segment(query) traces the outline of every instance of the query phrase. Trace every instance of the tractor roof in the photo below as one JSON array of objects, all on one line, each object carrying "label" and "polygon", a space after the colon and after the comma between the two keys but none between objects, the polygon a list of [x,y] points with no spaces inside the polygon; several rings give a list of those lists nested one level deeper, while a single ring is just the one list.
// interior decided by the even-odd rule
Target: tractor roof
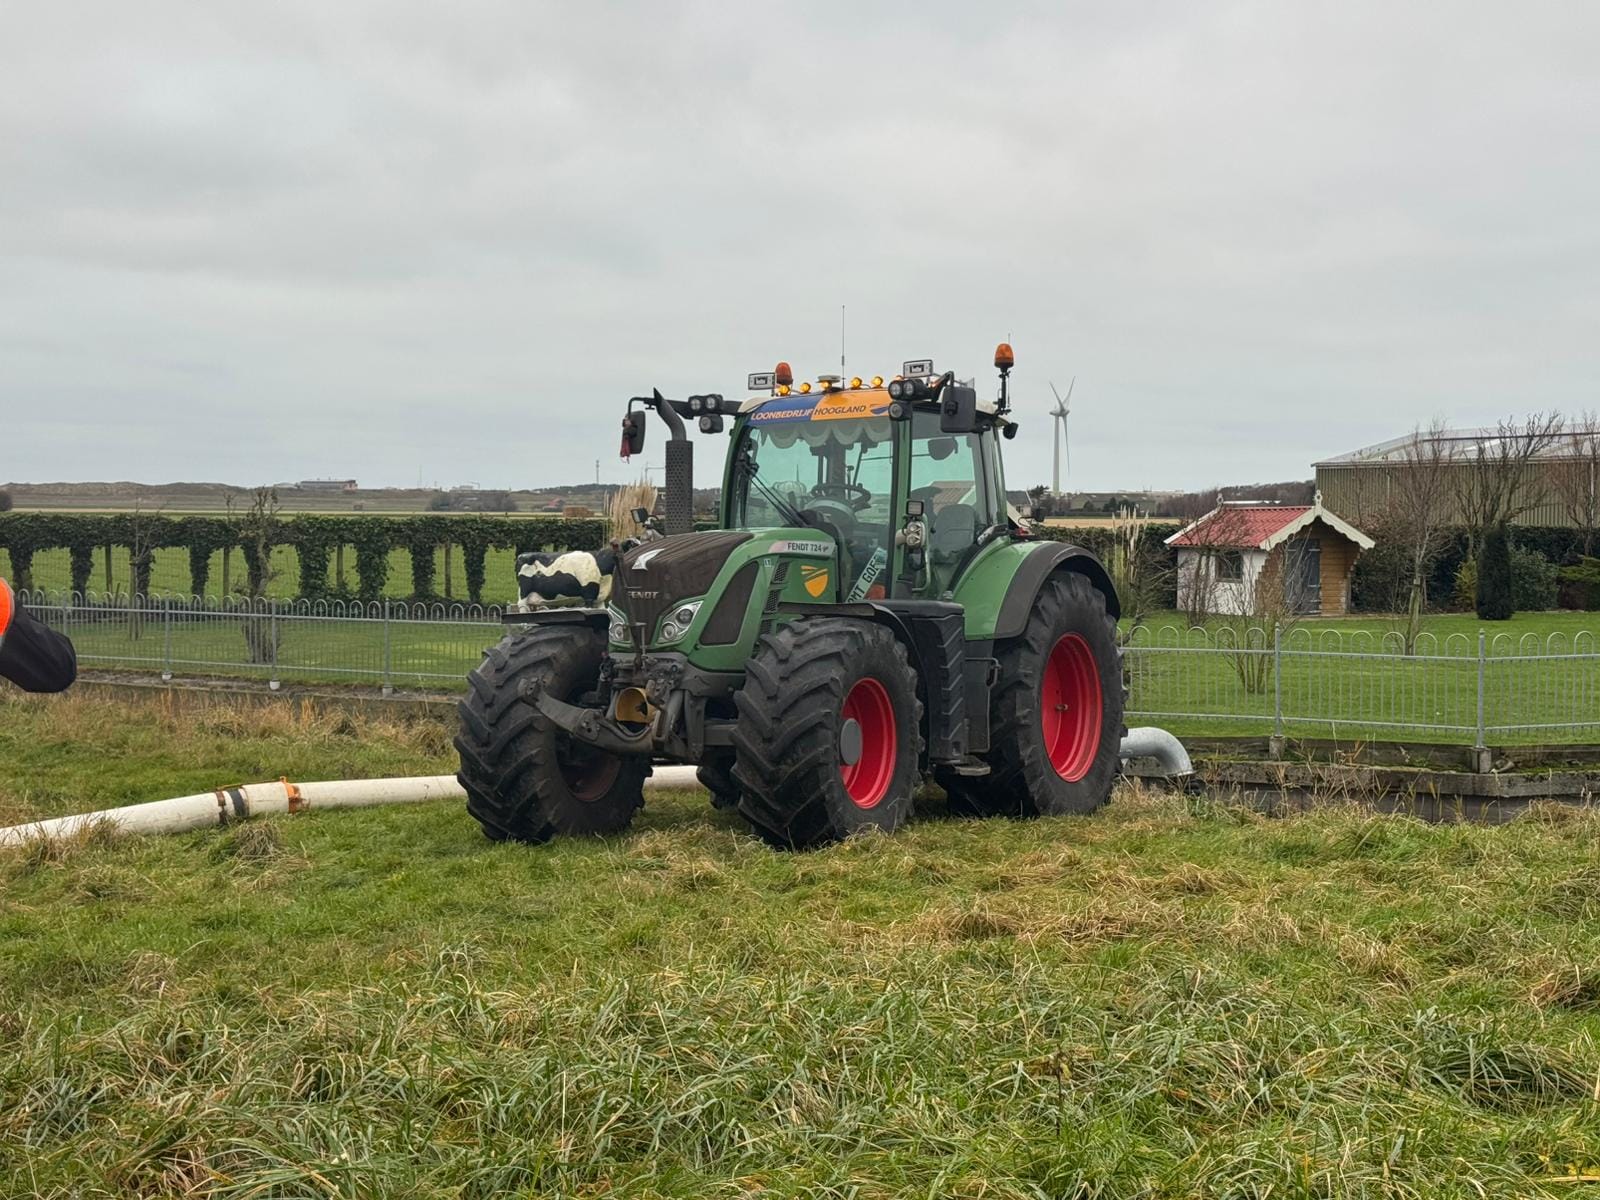
[{"label": "tractor roof", "polygon": [[[787,423],[847,419],[887,415],[890,398],[885,387],[835,388],[802,393],[793,392],[783,395],[755,396],[741,403],[739,413],[749,415],[753,424]],[[980,400],[978,406],[981,411],[994,412],[994,401]]]},{"label": "tractor roof", "polygon": [[752,397],[741,405],[740,413],[751,414],[751,422],[759,424],[798,422],[870,417],[887,415],[890,399],[884,388],[835,389],[800,394],[792,392],[786,395]]}]

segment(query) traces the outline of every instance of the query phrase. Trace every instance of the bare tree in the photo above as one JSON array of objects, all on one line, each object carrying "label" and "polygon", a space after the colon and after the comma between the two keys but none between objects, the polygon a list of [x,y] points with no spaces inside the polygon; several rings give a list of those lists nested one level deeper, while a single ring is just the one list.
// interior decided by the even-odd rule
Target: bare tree
[{"label": "bare tree", "polygon": [[249,505],[241,512],[236,510],[233,495],[229,496],[226,503],[228,520],[240,545],[246,564],[245,595],[251,598],[264,598],[270,585],[280,573],[272,563],[273,548],[282,542],[283,529],[280,515],[281,507],[276,489],[264,487],[253,489]]},{"label": "bare tree", "polygon": [[1291,542],[1283,542],[1271,550],[1253,582],[1240,594],[1237,610],[1220,618],[1217,632],[1230,631],[1228,660],[1246,694],[1265,694],[1272,679],[1273,659],[1271,652],[1273,634],[1284,635],[1300,620],[1288,584],[1298,568],[1299,556]]},{"label": "bare tree", "polygon": [[1508,417],[1459,450],[1454,460],[1463,468],[1453,472],[1457,507],[1470,533],[1474,553],[1489,530],[1508,525],[1547,499],[1547,484],[1531,464],[1548,454],[1558,443],[1565,426],[1558,412],[1529,414],[1523,421]]},{"label": "bare tree", "polygon": [[[228,518],[243,552],[246,568],[245,600],[253,606],[266,596],[270,586],[280,572],[272,563],[273,551],[283,538],[279,499],[275,489],[263,487],[254,490],[249,506],[241,513],[236,513],[232,496],[228,500]],[[278,624],[255,611],[241,622],[248,660],[253,663],[275,663],[280,640],[277,632]]]},{"label": "bare tree", "polygon": [[1239,507],[1222,503],[1219,495],[1215,511],[1199,520],[1186,530],[1180,549],[1178,575],[1178,603],[1190,625],[1203,625],[1208,616],[1221,612],[1242,615],[1248,611],[1249,582],[1246,576],[1243,533],[1245,520]]},{"label": "bare tree", "polygon": [[1600,533],[1600,414],[1591,408],[1569,421],[1556,446],[1561,458],[1550,474],[1550,481],[1569,519],[1582,535],[1582,554],[1593,556],[1597,533]]},{"label": "bare tree", "polygon": [[1412,655],[1419,637],[1425,603],[1425,583],[1430,568],[1445,544],[1454,497],[1452,471],[1455,455],[1442,421],[1436,418],[1425,432],[1419,426],[1401,450],[1396,467],[1391,471],[1387,507],[1378,523],[1386,538],[1403,548],[1406,576],[1406,623],[1403,635],[1405,652]]},{"label": "bare tree", "polygon": [[130,582],[130,613],[129,632],[131,638],[137,639],[142,635],[143,625],[142,609],[149,603],[150,580],[156,546],[158,518],[162,512],[160,507],[153,511],[145,509],[142,498],[136,498],[128,519]]}]

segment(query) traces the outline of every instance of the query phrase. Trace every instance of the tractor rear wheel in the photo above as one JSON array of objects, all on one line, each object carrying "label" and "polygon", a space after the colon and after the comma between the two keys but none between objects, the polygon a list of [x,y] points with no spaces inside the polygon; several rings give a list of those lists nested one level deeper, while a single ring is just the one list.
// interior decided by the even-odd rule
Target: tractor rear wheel
[{"label": "tractor rear wheel", "polygon": [[748,665],[745,684],[735,697],[738,709],[733,777],[739,792],[739,811],[766,842],[782,847],[802,848],[836,840],[865,829],[894,830],[909,817],[919,776],[921,710],[915,677],[904,648],[889,630],[857,619],[822,617],[796,620],[761,638]]},{"label": "tractor rear wheel", "polygon": [[461,761],[457,778],[467,793],[467,808],[490,839],[543,843],[556,834],[607,834],[625,829],[642,802],[643,781],[650,769],[648,758],[618,756],[574,741],[522,698],[532,683],[571,703],[594,689],[605,648],[602,634],[583,626],[563,625],[507,634],[468,677],[468,694],[459,704],[460,730],[454,741]]},{"label": "tractor rear wheel", "polygon": [[955,812],[976,816],[1003,815],[1025,817],[1089,813],[1107,803],[1117,771],[1125,699],[1115,625],[1101,593],[1082,574],[1062,573],[1050,577],[1041,589],[1022,635],[997,648],[999,676],[991,695],[990,749],[983,757],[991,769],[987,776],[970,777],[939,771],[938,778]]}]

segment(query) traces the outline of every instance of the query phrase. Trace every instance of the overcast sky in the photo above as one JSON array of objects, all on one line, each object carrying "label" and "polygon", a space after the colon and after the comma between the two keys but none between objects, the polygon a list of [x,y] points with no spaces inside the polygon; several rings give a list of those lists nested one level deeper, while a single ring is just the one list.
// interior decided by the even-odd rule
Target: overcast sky
[{"label": "overcast sky", "polygon": [[803,376],[838,369],[842,303],[851,371],[889,373],[913,356],[989,380],[993,342],[1010,335],[1022,432],[1006,449],[1013,487],[1050,478],[1049,384],[1074,377],[1070,486],[1092,490],[1309,477],[1313,460],[1397,435],[1437,414],[1467,425],[1526,408],[1595,406],[1600,347],[1600,9],[1582,4],[685,4],[125,3],[0,3],[0,478],[268,481],[337,474],[370,484],[526,486],[635,476],[614,455],[623,401],[639,391],[740,393],[746,373],[787,358]]}]

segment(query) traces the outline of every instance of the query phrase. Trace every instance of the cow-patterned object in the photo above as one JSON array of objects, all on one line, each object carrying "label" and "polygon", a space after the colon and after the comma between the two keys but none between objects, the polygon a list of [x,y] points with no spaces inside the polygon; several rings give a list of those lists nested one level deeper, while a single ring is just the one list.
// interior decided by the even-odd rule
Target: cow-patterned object
[{"label": "cow-patterned object", "polygon": [[515,609],[526,614],[559,601],[578,601],[587,606],[604,605],[609,601],[613,575],[619,554],[636,544],[630,539],[616,546],[597,551],[569,551],[560,554],[536,552],[519,555],[516,560],[519,599]]}]

